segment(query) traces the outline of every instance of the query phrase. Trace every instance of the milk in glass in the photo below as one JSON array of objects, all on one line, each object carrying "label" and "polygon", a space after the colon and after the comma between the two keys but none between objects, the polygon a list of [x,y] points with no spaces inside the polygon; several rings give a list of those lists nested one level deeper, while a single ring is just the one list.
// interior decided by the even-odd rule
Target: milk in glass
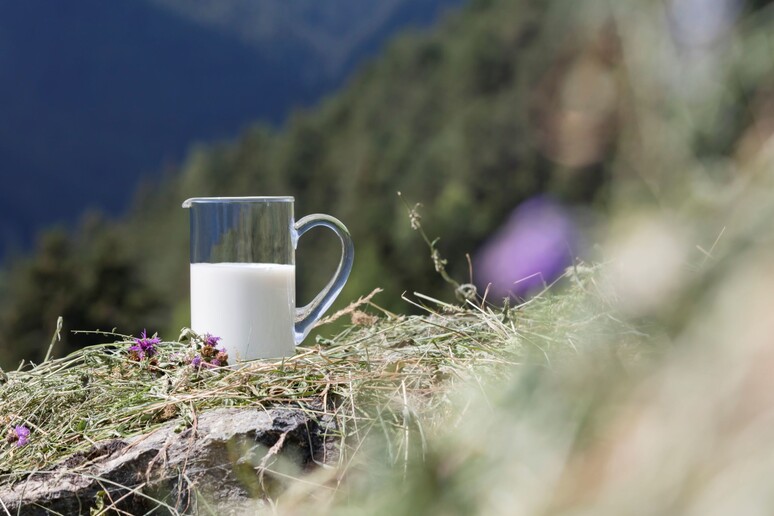
[{"label": "milk in glass", "polygon": [[225,347],[231,360],[250,360],[258,358],[270,358],[293,355],[294,349],[295,298],[295,266],[283,264],[249,263],[192,263],[190,267],[191,277],[191,307],[192,329],[200,334],[209,333],[222,339],[220,343]]}]

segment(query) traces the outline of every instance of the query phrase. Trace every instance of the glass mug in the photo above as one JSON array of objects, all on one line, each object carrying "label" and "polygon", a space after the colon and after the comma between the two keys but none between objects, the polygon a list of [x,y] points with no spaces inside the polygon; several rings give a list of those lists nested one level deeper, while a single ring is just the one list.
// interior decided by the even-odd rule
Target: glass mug
[{"label": "glass mug", "polygon": [[[331,216],[319,214],[309,215],[294,222],[294,197],[214,197],[187,199],[182,206],[190,209],[191,328],[199,334],[209,333],[220,338],[232,360],[243,361],[261,358],[279,358],[293,355],[295,348],[307,335],[314,324],[331,305],[345,284],[353,265],[354,249],[349,232],[340,221]],[[295,249],[299,238],[310,229],[318,226],[330,228],[341,240],[342,256],[335,274],[319,294],[306,306],[296,309],[295,294]]]}]

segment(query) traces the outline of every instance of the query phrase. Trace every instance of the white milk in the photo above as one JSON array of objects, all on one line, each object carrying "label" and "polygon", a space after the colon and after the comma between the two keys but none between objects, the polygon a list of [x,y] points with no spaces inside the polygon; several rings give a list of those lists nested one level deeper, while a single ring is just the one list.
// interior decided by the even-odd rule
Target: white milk
[{"label": "white milk", "polygon": [[192,329],[198,333],[209,333],[222,339],[220,343],[227,349],[230,361],[289,356],[294,353],[295,287],[295,266],[275,264],[229,263],[191,263],[191,305]]}]

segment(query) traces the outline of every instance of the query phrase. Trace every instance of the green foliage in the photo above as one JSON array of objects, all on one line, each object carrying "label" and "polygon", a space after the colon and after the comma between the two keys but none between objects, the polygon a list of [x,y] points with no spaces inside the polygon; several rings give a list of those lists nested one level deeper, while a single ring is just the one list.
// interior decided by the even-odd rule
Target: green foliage
[{"label": "green foliage", "polygon": [[41,236],[36,254],[28,261],[18,263],[10,269],[7,290],[11,293],[0,316],[0,349],[4,352],[0,356],[4,364],[13,365],[23,358],[36,361],[42,360],[55,329],[58,315],[64,317],[63,343],[54,348],[58,354],[67,353],[83,345],[96,342],[94,337],[69,335],[71,330],[86,330],[119,328],[136,332],[146,326],[153,327],[163,320],[158,314],[163,313],[158,294],[144,278],[138,264],[145,251],[141,249],[129,249],[116,227],[108,227],[97,221],[86,223],[82,232],[73,238],[60,230],[53,230]]}]

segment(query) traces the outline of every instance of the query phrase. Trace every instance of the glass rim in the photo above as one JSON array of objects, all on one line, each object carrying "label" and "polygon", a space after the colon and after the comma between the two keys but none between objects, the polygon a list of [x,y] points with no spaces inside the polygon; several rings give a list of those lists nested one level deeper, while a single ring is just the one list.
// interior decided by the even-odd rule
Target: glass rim
[{"label": "glass rim", "polygon": [[240,196],[238,197],[196,197],[185,200],[182,205],[183,208],[190,208],[195,203],[238,203],[261,202],[294,202],[294,196]]}]

